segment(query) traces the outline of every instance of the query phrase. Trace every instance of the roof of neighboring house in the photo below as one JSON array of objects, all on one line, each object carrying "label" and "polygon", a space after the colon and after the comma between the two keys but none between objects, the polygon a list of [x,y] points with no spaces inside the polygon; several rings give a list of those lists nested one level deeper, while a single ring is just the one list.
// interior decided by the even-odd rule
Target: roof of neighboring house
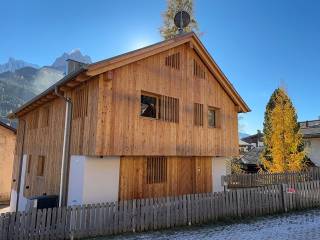
[{"label": "roof of neighboring house", "polygon": [[250,146],[252,145],[248,143],[239,139],[239,145],[242,146]]},{"label": "roof of neighboring house", "polygon": [[1,126],[15,133],[16,133],[16,129],[14,127],[10,126],[5,123],[1,121],[0,122],[0,126]]},{"label": "roof of neighboring house", "polygon": [[73,88],[80,84],[80,83],[88,80],[94,76],[120,67],[157,54],[189,42],[190,47],[194,49],[223,88],[238,107],[238,112],[249,112],[250,109],[218,66],[194,32],[189,33],[180,34],[173,38],[133,51],[85,66],[77,71],[67,75],[58,82],[36,97],[19,108],[8,116],[10,118],[15,118],[20,115],[22,115],[43,104],[57,97],[54,92],[57,87],[61,91],[65,91]]},{"label": "roof of neighboring house", "polygon": [[259,159],[260,155],[262,152],[264,148],[265,147],[256,147],[250,150],[250,151],[245,153],[240,159],[243,164],[248,164],[259,165],[261,164]]},{"label": "roof of neighboring house", "polygon": [[303,134],[303,138],[320,138],[320,120],[311,120],[313,121],[309,121],[301,122],[299,123],[301,132]]},{"label": "roof of neighboring house", "polygon": [[242,138],[241,140],[248,143],[257,143],[257,141],[258,139],[260,143],[261,142],[263,141],[263,133],[259,132],[256,134],[255,134]]}]

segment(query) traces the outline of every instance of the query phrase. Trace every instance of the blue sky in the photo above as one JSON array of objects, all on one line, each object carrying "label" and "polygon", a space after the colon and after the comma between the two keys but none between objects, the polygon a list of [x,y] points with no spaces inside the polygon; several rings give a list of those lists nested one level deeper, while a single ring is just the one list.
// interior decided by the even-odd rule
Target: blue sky
[{"label": "blue sky", "polygon": [[[263,116],[266,104],[274,89],[284,82],[298,112],[299,120],[309,120],[318,118],[320,114],[320,30],[320,1],[313,0],[195,0],[195,13],[200,26],[200,30],[204,33],[201,39],[206,47],[228,78],[251,108],[252,112],[244,115],[241,125],[241,132],[253,133],[262,128]],[[40,65],[50,65],[57,56],[77,48],[96,61],[150,44],[157,42],[161,40],[158,30],[162,22],[160,13],[165,10],[166,4],[165,0],[110,1],[106,0],[57,0],[53,1],[39,0],[20,1],[12,0],[2,0],[0,6],[0,63],[6,62],[10,56]]]}]

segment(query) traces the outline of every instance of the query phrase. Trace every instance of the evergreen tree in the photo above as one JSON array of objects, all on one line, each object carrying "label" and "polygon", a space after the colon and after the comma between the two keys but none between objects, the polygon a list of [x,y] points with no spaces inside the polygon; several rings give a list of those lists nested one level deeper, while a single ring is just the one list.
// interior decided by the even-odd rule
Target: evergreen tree
[{"label": "evergreen tree", "polygon": [[302,136],[299,131],[299,125],[297,121],[297,115],[294,107],[290,99],[284,90],[278,87],[273,93],[266,107],[264,122],[264,144],[265,148],[261,156],[262,163],[267,170],[271,172],[278,172],[301,171],[305,166],[305,154],[303,146]]},{"label": "evergreen tree", "polygon": [[193,0],[167,0],[167,10],[162,14],[163,20],[163,25],[160,29],[160,33],[164,39],[169,39],[177,35],[179,29],[175,26],[174,21],[174,17],[177,12],[181,10],[183,10],[189,13],[190,15],[190,23],[187,27],[183,29],[185,33],[186,32],[190,32],[193,31],[197,33],[198,33],[198,24],[194,17],[194,15]]}]

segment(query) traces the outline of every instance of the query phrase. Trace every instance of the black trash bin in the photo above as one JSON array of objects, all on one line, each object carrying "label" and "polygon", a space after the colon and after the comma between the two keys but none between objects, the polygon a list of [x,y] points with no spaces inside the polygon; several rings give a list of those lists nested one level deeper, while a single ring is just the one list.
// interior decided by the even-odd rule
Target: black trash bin
[{"label": "black trash bin", "polygon": [[56,195],[43,195],[45,196],[40,196],[30,199],[34,201],[34,207],[38,209],[44,209],[58,207],[59,199],[60,198]]}]

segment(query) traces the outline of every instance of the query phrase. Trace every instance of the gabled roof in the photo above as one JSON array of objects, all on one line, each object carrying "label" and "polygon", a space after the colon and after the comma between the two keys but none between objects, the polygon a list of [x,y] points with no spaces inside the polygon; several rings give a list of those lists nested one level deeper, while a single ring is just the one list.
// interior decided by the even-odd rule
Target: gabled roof
[{"label": "gabled roof", "polygon": [[54,89],[57,88],[62,91],[72,88],[84,81],[88,80],[92,77],[104,72],[112,70],[131,63],[157,54],[178,46],[187,43],[194,49],[220,84],[228,94],[238,108],[238,112],[249,112],[250,109],[215,62],[199,39],[193,32],[177,35],[177,37],[154,44],[143,48],[120,55],[101,61],[85,66],[76,72],[68,75],[47,90],[19,108],[13,113],[9,115],[10,118],[14,118],[25,113],[38,106],[56,97],[54,93]]},{"label": "gabled roof", "polygon": [[0,122],[0,126],[1,126],[15,133],[16,133],[16,129],[14,127],[10,126],[5,123],[1,121]]},{"label": "gabled roof", "polygon": [[249,164],[260,165],[260,155],[264,149],[264,147],[255,147],[248,152],[242,157],[239,159],[241,160],[243,164]]}]

